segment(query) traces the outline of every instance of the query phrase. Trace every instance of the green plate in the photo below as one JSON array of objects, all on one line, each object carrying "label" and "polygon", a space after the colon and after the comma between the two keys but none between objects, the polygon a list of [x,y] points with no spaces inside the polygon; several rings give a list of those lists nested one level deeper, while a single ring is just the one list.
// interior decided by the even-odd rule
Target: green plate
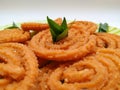
[{"label": "green plate", "polygon": [[[12,26],[13,23],[9,24],[3,26],[0,26],[0,30],[4,30],[4,28],[11,26]],[[39,21],[26,21],[29,22],[36,22],[43,23],[47,23],[47,21],[45,20],[41,20],[43,21],[37,20]],[[15,23],[19,28],[21,24],[22,23],[24,22],[22,22],[16,23],[15,21]]]},{"label": "green plate", "polygon": [[[109,26],[107,33],[108,31],[108,33],[120,35],[120,28],[115,27],[113,26]],[[12,23],[7,25],[1,26],[0,25],[0,30],[5,30],[3,29],[12,25]],[[34,22],[45,23],[48,21],[44,20],[42,21],[31,21],[29,22]],[[20,24],[23,22],[19,23],[16,23],[17,26],[20,27]],[[69,22],[70,22],[70,21],[69,20]],[[97,30],[96,29],[96,31],[97,31]]]}]

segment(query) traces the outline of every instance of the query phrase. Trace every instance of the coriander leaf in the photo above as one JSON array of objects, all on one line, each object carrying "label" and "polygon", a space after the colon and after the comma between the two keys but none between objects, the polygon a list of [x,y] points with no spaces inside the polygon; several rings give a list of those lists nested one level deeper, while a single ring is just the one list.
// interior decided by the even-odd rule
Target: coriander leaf
[{"label": "coriander leaf", "polygon": [[47,20],[50,27],[50,29],[51,27],[53,31],[57,34],[61,33],[62,31],[61,32],[61,27],[51,19],[47,16]]},{"label": "coriander leaf", "polygon": [[100,22],[98,32],[107,32],[108,30],[108,24],[106,23],[103,24],[101,23]]},{"label": "coriander leaf", "polygon": [[56,42],[56,38],[57,36],[53,30],[51,28],[50,30],[52,37],[53,42]]},{"label": "coriander leaf", "polygon": [[63,30],[65,31],[63,32],[59,35],[57,36],[56,41],[58,41],[68,36],[68,29],[65,29],[67,30]]},{"label": "coriander leaf", "polygon": [[14,21],[12,25],[13,26],[10,26],[4,29],[9,29],[18,28],[19,30],[19,28],[15,23]]},{"label": "coriander leaf", "polygon": [[67,23],[65,18],[65,16],[61,25],[61,29],[64,30],[67,28]]},{"label": "coriander leaf", "polygon": [[48,17],[47,16],[47,20],[50,27],[50,30],[52,37],[53,42],[56,42],[68,36],[68,29],[66,20],[64,17],[62,24],[60,25],[58,24],[54,21]]}]

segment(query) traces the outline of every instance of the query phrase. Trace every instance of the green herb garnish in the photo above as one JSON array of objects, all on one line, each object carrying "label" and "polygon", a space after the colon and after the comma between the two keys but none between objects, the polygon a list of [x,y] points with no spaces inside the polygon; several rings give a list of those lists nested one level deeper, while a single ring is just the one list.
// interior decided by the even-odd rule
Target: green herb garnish
[{"label": "green herb garnish", "polygon": [[12,26],[7,27],[4,29],[11,29],[18,28],[19,30],[19,28],[15,23],[14,21],[12,25]]},{"label": "green herb garnish", "polygon": [[99,25],[98,33],[99,32],[107,32],[108,31],[108,27],[109,27],[107,23],[102,24],[101,22]]},{"label": "green herb garnish", "polygon": [[52,37],[53,42],[56,42],[68,36],[68,30],[67,23],[65,18],[65,16],[61,25],[58,24],[47,16],[47,20],[50,27],[50,30]]}]

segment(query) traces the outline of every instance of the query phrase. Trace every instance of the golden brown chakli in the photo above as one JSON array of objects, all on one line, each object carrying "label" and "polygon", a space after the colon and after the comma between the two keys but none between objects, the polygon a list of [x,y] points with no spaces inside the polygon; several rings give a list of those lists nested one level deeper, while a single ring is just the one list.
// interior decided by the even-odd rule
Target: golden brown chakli
[{"label": "golden brown chakli", "polygon": [[106,33],[96,33],[94,34],[98,37],[96,37],[97,45],[98,47],[105,48],[120,48],[120,36],[114,34]]},{"label": "golden brown chakli", "polygon": [[0,44],[0,90],[34,90],[36,89],[36,85],[38,76],[38,65],[37,60],[34,54],[29,48],[22,44],[14,43],[3,43],[5,44]]},{"label": "golden brown chakli", "polygon": [[91,90],[119,90],[120,88],[119,84],[120,82],[120,57],[119,52],[120,54],[120,49],[101,49],[97,51],[96,54],[94,54],[90,55],[79,61],[72,64],[65,65],[65,64],[60,65],[56,67],[51,64],[52,68],[50,68],[50,65],[45,67],[42,69],[41,69],[40,73],[44,73],[38,78],[42,78],[40,80],[40,84],[39,84],[41,89],[39,90],[84,90],[82,89]]},{"label": "golden brown chakli", "polygon": [[0,31],[0,43],[13,42],[24,42],[30,39],[30,33],[26,31],[24,31],[20,29],[7,29]]},{"label": "golden brown chakli", "polygon": [[[95,31],[97,27],[96,24],[94,24],[90,22],[87,22],[84,26],[84,24],[85,23],[81,22],[83,25],[78,25],[78,27],[76,27],[78,23],[76,25],[75,21],[70,27],[68,31],[68,37],[65,38],[55,43],[52,42],[52,38],[50,32],[50,30],[48,29],[40,32],[32,38],[29,44],[29,45],[38,57],[39,57],[49,60],[63,61],[76,60],[81,58],[94,51],[94,49],[96,45],[96,37],[93,35],[90,34],[94,32],[92,31]],[[95,28],[92,28],[93,27]]]},{"label": "golden brown chakli", "polygon": [[[59,18],[53,21],[58,24],[58,29],[65,28],[63,32],[68,30],[68,32],[65,36],[63,35],[64,38],[52,41],[53,37],[53,33],[51,36],[51,29],[50,22],[46,23],[29,23],[29,22],[21,24],[21,29],[9,29],[0,31],[0,90],[120,90],[120,36],[101,32],[96,32],[98,25],[92,22],[88,21],[74,21],[70,23],[65,24],[65,19]],[[61,35],[61,31],[57,32],[57,35],[53,29],[53,31],[57,36]],[[30,32],[32,30],[35,34]],[[47,20],[51,20],[48,18],[47,16]],[[34,35],[32,38],[32,34]]]}]

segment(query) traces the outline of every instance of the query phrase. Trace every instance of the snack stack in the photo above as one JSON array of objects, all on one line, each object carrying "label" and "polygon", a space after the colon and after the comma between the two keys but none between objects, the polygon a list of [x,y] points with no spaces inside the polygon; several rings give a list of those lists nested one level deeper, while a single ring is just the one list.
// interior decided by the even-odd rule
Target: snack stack
[{"label": "snack stack", "polygon": [[[53,21],[47,17],[48,23],[40,23],[28,22],[22,23],[20,28],[16,29],[6,30],[0,31],[0,35],[3,35],[0,39],[0,71],[1,81],[0,90],[38,90],[120,90],[120,36],[103,32],[96,32],[98,28],[98,25],[92,22],[88,21],[75,21],[68,23],[66,22],[65,17],[63,20],[59,18]],[[13,34],[18,33],[20,34]]]}]

